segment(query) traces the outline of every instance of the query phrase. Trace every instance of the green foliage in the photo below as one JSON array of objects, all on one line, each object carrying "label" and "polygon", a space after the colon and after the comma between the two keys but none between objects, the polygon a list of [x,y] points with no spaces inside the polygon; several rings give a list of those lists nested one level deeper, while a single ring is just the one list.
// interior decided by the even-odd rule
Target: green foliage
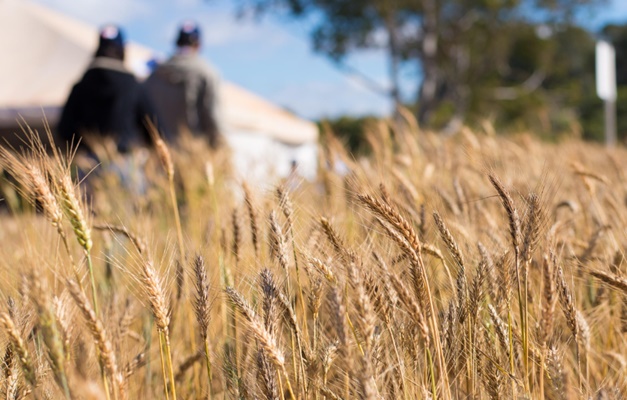
[{"label": "green foliage", "polygon": [[[510,26],[508,35],[498,41],[505,51],[495,69],[479,76],[470,85],[469,105],[466,121],[472,124],[487,118],[492,119],[500,132],[511,130],[529,130],[551,140],[560,135],[579,135],[582,128],[578,122],[579,114],[584,114],[587,119],[603,118],[595,115],[598,111],[590,105],[597,101],[594,84],[594,39],[588,31],[573,25],[562,25],[558,27],[539,26],[520,24],[516,26]],[[583,130],[596,129],[591,125],[583,124]]]},{"label": "green foliage", "polygon": [[[343,141],[349,151],[354,154],[363,154],[367,153],[369,149],[364,140],[366,129],[368,125],[376,121],[376,117],[370,116],[360,117],[342,116],[334,119],[324,119],[318,122],[320,127],[326,126],[338,137]],[[320,130],[324,133],[324,128]]]},{"label": "green foliage", "polygon": [[617,85],[627,85],[627,24],[624,25],[609,25],[602,29],[602,34],[615,46],[616,60]]},{"label": "green foliage", "polygon": [[436,130],[446,129],[445,128],[447,124],[451,119],[454,115],[455,107],[453,103],[449,101],[441,101],[438,105],[433,112],[429,126]]},{"label": "green foliage", "polygon": [[[587,140],[604,141],[604,106],[602,101],[591,92],[591,95],[585,98],[579,108],[580,116],[583,132],[583,138]],[[616,107],[617,113],[617,134],[618,140],[623,142],[627,141],[627,85],[618,86]]]},{"label": "green foliage", "polygon": [[[367,49],[384,49],[389,59],[391,89],[390,98],[399,101],[398,71],[401,65],[413,65],[420,75],[422,87],[415,88],[416,97],[408,105],[416,111],[421,126],[442,130],[452,120],[461,120],[470,125],[489,119],[494,122],[499,132],[510,130],[530,130],[550,139],[562,134],[581,135],[587,139],[600,140],[603,136],[603,108],[595,93],[594,60],[595,38],[591,32],[573,23],[572,15],[602,4],[602,0],[295,0],[238,0],[242,8],[251,7],[259,13],[278,13],[306,22],[311,29],[311,39],[314,49],[335,61],[340,61],[348,54]],[[627,24],[606,26],[601,33],[616,46],[618,85],[627,87]],[[351,150],[358,152],[363,135],[364,119],[347,117],[329,121],[338,135],[345,137]],[[617,105],[619,138],[627,131],[627,119],[622,118],[625,101],[625,89],[621,88]]]},{"label": "green foliage", "polygon": [[[583,130],[583,137],[588,140],[604,141],[604,104],[596,95],[594,84],[594,55],[591,50],[585,65],[581,66],[581,70],[587,71],[586,81],[571,79],[570,85],[577,87],[581,92],[579,97],[574,99]],[[616,106],[617,114],[617,135],[619,140],[624,142],[627,138],[627,25],[609,25],[602,29],[603,35],[614,45],[616,54],[616,69],[618,90]],[[574,43],[570,48],[563,51],[576,52],[578,49]],[[574,77],[585,75],[581,73]]]},{"label": "green foliage", "polygon": [[16,211],[28,208],[19,192],[16,189],[16,182],[7,171],[0,169],[0,211],[5,209],[13,211]]}]

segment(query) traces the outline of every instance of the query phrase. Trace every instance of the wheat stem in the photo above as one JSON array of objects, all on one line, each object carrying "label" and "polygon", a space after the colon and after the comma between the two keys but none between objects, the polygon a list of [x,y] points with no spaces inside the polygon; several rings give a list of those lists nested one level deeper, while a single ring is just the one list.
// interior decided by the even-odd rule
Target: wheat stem
[{"label": "wheat stem", "polygon": [[169,399],[168,380],[166,373],[167,368],[166,366],[166,362],[164,354],[164,348],[163,337],[162,332],[158,331],[159,339],[159,345],[160,355],[162,374],[164,386],[164,394],[167,400]]},{"label": "wheat stem", "polygon": [[98,309],[97,293],[92,261],[91,252],[86,250],[85,253],[87,260],[91,286],[92,292],[92,298],[94,309],[96,316],[98,316],[99,308]]}]

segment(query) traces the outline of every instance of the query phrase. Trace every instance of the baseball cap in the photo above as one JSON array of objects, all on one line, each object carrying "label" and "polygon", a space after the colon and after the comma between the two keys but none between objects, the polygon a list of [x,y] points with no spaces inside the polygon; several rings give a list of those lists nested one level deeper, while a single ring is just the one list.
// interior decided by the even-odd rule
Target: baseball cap
[{"label": "baseball cap", "polygon": [[193,21],[189,20],[183,22],[180,27],[176,44],[178,47],[187,46],[198,44],[200,40],[200,29],[198,25]]},{"label": "baseball cap", "polygon": [[114,46],[119,48],[123,48],[125,43],[124,37],[123,33],[119,27],[115,25],[110,24],[102,27],[100,31],[99,38],[99,47]]}]

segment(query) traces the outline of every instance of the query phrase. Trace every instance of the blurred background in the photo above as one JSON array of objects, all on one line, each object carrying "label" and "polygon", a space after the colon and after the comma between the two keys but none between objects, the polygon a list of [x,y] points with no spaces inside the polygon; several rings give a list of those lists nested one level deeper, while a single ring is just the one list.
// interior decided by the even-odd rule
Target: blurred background
[{"label": "blurred background", "polygon": [[[78,2],[69,0],[31,0],[36,4],[95,27],[108,23],[118,23],[125,29],[127,38],[152,50],[158,59],[171,55],[177,27],[181,20],[193,17],[203,28],[203,54],[219,71],[223,78],[298,116],[315,122],[326,121],[357,150],[363,125],[371,118],[390,115],[395,104],[402,104],[414,113],[423,126],[452,133],[462,124],[481,125],[488,121],[500,132],[529,130],[550,140],[569,134],[593,140],[603,139],[603,106],[594,89],[594,43],[602,37],[614,44],[616,51],[618,94],[618,140],[627,139],[627,1],[621,0],[208,0],[87,0]],[[26,0],[0,0],[0,4],[22,2]]]}]

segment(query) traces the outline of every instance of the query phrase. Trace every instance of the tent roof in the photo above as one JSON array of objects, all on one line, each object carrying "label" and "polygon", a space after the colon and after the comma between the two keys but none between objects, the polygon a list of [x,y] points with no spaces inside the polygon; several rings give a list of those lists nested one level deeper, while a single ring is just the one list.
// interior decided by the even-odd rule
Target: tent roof
[{"label": "tent roof", "polygon": [[[0,127],[15,125],[16,115],[41,117],[42,107],[51,123],[55,120],[72,86],[81,76],[90,61],[97,46],[98,35],[96,28],[26,0],[0,0],[0,54],[4,55],[0,65]],[[223,118],[226,134],[232,131],[268,136],[285,143],[294,145],[317,140],[318,130],[314,123],[297,117],[285,110],[229,82],[222,82],[221,95]],[[132,42],[127,45],[126,61],[127,67],[141,77],[149,73],[145,63],[155,56],[155,51]]]}]

